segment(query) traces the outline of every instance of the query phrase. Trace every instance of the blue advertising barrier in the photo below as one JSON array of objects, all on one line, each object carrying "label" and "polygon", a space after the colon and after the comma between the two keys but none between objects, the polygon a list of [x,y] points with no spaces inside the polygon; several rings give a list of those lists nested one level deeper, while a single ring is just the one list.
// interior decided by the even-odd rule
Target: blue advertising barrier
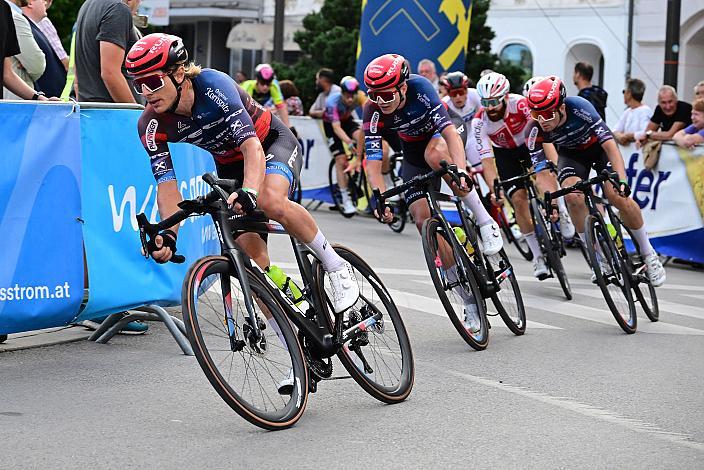
[{"label": "blue advertising barrier", "polygon": [[363,83],[362,77],[365,67],[373,58],[386,53],[398,53],[408,59],[414,72],[420,60],[426,58],[434,61],[439,73],[443,71],[464,70],[471,18],[471,0],[369,0],[363,2],[360,29],[360,38],[357,54],[356,77]]},{"label": "blue advertising barrier", "polygon": [[39,105],[3,103],[0,107],[0,134],[2,138],[2,169],[0,173],[0,245],[3,251],[0,266],[0,335],[67,324],[77,314],[83,295],[83,270],[80,217],[81,213],[80,183],[81,178],[79,138],[80,132],[79,117],[70,104]]},{"label": "blue advertising barrier", "polygon": [[[89,303],[77,320],[96,318],[146,304],[175,305],[180,303],[181,284],[190,263],[202,256],[219,252],[217,234],[209,216],[191,218],[183,222],[179,230],[178,251],[186,256],[186,263],[178,265],[173,263],[160,265],[142,256],[135,215],[143,211],[153,223],[159,219],[156,204],[157,187],[150,168],[149,159],[137,135],[137,122],[141,112],[137,110],[119,110],[91,109],[81,111],[81,144],[83,156],[83,211],[85,246],[89,275]],[[210,154],[194,146],[185,144],[170,144],[180,191],[185,199],[207,194],[209,186],[200,178],[204,172],[214,172],[214,163]]]}]

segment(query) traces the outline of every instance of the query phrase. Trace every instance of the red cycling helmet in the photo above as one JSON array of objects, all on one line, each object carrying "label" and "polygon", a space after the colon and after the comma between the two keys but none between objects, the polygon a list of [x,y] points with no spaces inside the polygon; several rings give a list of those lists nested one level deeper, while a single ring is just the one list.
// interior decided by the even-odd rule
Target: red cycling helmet
[{"label": "red cycling helmet", "polygon": [[469,80],[467,76],[463,73],[459,71],[455,71],[447,74],[439,83],[448,90],[466,89],[469,85]]},{"label": "red cycling helmet", "polygon": [[155,33],[145,36],[134,44],[129,51],[125,60],[125,66],[129,75],[137,75],[159,70],[172,68],[188,61],[188,54],[181,38],[177,36],[160,33]]},{"label": "red cycling helmet", "polygon": [[548,111],[557,109],[564,101],[566,97],[566,89],[564,84],[561,79],[556,76],[548,76],[537,82],[530,88],[527,98],[528,104],[531,110],[538,112]]},{"label": "red cycling helmet", "polygon": [[398,86],[404,83],[408,78],[410,74],[408,64],[403,56],[396,54],[386,54],[372,60],[367,66],[364,72],[364,82],[369,90],[379,90]]}]

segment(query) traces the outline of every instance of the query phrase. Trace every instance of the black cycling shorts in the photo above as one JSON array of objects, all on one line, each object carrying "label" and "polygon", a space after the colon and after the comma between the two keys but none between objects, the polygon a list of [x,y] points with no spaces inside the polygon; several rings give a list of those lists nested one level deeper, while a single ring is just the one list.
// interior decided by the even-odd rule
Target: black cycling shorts
[{"label": "black cycling shorts", "polygon": [[[332,123],[325,121],[323,123],[325,135],[328,140],[328,145],[333,157],[340,155],[345,154],[344,144],[334,132]],[[354,119],[349,119],[345,121],[340,121],[341,129],[351,138],[353,138],[353,133],[361,128],[359,125]]]},{"label": "black cycling shorts", "polygon": [[599,144],[584,150],[558,150],[558,179],[561,184],[569,177],[577,177],[583,180],[589,179],[590,170],[594,169],[598,174],[604,169],[612,170],[611,164],[603,148]]},{"label": "black cycling shorts", "polygon": [[[532,166],[530,154],[526,146],[524,145],[512,149],[493,147],[493,151],[500,180],[504,180],[523,175]],[[520,189],[527,189],[526,182],[517,181],[505,184],[501,184],[506,195],[511,198],[516,191]]]},{"label": "black cycling shorts", "polygon": [[[422,140],[414,141],[409,141],[401,140],[401,144],[404,154],[404,162],[408,161],[412,164],[418,167],[427,166],[425,159],[425,151],[427,146],[431,139],[436,138],[443,138],[440,133],[436,133],[428,136]],[[463,151],[466,144],[468,132],[467,125],[461,118],[451,119],[461,137]],[[450,162],[453,160],[448,154],[447,161]],[[466,158],[463,154],[463,160]]]},{"label": "black cycling shorts", "polygon": [[[404,182],[408,181],[418,175],[422,175],[426,174],[432,170],[428,164],[423,160],[422,164],[418,165],[407,160],[404,152],[404,159],[401,170],[401,175]],[[424,189],[412,188],[405,192],[405,198],[406,202],[409,206],[414,202],[425,198],[425,193]],[[440,191],[441,182],[439,177],[432,189],[436,191]]]}]

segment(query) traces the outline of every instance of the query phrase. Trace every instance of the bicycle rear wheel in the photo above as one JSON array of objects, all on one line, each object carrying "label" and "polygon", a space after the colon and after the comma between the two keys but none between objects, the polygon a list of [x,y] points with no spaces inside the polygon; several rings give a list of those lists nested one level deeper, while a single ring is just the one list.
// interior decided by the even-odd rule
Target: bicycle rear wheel
[{"label": "bicycle rear wheel", "polygon": [[491,296],[492,301],[502,319],[508,328],[516,335],[524,335],[527,325],[525,308],[517,279],[513,268],[503,248],[498,254],[489,256],[484,256],[488,272],[499,286],[500,290]]},{"label": "bicycle rear wheel", "polygon": [[632,296],[631,285],[627,271],[628,267],[621,258],[606,227],[602,225],[598,218],[590,214],[586,219],[587,250],[590,257],[590,262],[598,284],[607,303],[615,319],[621,328],[628,334],[635,333],[637,326],[637,318],[635,310],[635,304]]},{"label": "bicycle rear wheel", "polygon": [[543,204],[535,199],[530,199],[531,209],[535,223],[535,227],[536,235],[549,264],[550,268],[558,279],[560,285],[567,300],[573,300],[570,284],[560,257],[562,249],[560,241],[552,229],[552,224],[547,221],[544,215]]},{"label": "bicycle rear wheel", "polygon": [[[489,327],[486,315],[486,305],[479,288],[473,272],[469,267],[470,261],[465,251],[458,252],[454,250],[449,237],[456,235],[447,233],[440,221],[435,218],[429,218],[424,223],[422,229],[423,248],[430,275],[441,302],[454,327],[463,339],[473,348],[480,351],[487,347],[489,340]],[[479,318],[479,331],[472,331],[465,323],[465,303],[473,309],[476,305],[477,314]],[[448,251],[454,265],[450,266],[443,265],[441,255],[441,246]],[[448,269],[456,269],[456,281],[448,280]],[[465,272],[460,272],[459,265],[454,261],[461,257],[463,265],[467,267]]]},{"label": "bicycle rear wheel", "polygon": [[[249,338],[251,330],[240,284],[228,259],[222,256],[208,256],[195,262],[184,279],[182,292],[183,318],[189,340],[199,364],[214,389],[232,409],[249,422],[264,429],[273,430],[288,428],[299,420],[307,404],[308,388],[308,375],[300,345],[287,318],[265,285],[253,273],[247,272],[262,338],[258,342]],[[278,390],[280,382],[292,372],[294,386],[291,395],[279,395]]]},{"label": "bicycle rear wheel", "polygon": [[328,277],[319,262],[315,260],[314,279],[319,298],[325,299],[324,311],[322,318],[330,331],[334,332],[336,325],[342,332],[375,314],[382,313],[382,318],[342,346],[337,355],[343,365],[357,383],[373,397],[383,402],[391,404],[405,400],[410,393],[414,382],[414,362],[409,338],[399,312],[390,295],[380,279],[363,259],[346,247],[339,245],[332,245],[336,252],[352,266],[360,289],[360,297],[355,304],[344,312],[335,314],[330,299],[332,295]]}]

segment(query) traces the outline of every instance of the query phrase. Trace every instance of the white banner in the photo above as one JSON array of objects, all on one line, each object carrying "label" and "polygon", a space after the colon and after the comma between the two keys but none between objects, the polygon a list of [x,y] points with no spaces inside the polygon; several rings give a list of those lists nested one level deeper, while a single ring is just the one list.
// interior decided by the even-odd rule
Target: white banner
[{"label": "white banner", "polygon": [[[631,196],[641,208],[648,233],[653,237],[668,236],[699,229],[704,226],[702,221],[704,190],[704,157],[704,147],[691,152],[680,148],[672,144],[664,144],[661,149],[660,157],[657,167],[652,170],[644,169],[642,153],[632,145],[620,148],[624,159],[627,179],[632,192]],[[700,204],[698,204],[693,188],[698,188]]]},{"label": "white banner", "polygon": [[328,168],[332,158],[322,128],[322,121],[306,117],[290,116],[290,124],[295,127],[298,133],[304,156],[304,160],[300,178],[303,191],[303,199],[316,199],[331,202],[331,197],[329,193]]},{"label": "white banner", "polygon": [[139,15],[147,15],[149,24],[155,26],[165,26],[169,25],[169,16],[170,0],[142,0],[139,7]]}]

